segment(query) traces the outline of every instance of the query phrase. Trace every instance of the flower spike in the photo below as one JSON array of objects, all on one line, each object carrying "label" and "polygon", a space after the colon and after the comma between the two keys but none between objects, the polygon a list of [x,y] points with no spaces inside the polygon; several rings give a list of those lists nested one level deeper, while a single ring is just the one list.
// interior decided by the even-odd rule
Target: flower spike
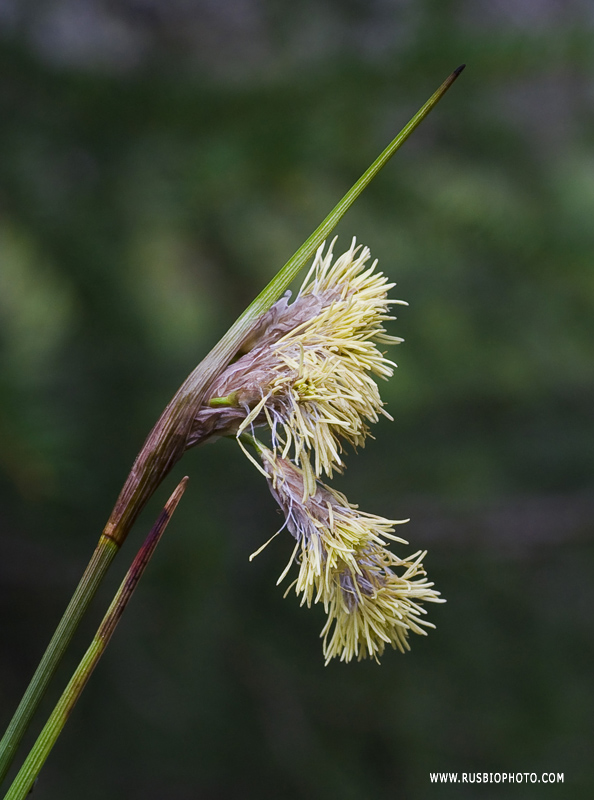
[{"label": "flower spike", "polygon": [[[295,539],[294,551],[278,582],[282,582],[295,561],[300,569],[291,586],[304,604],[322,603],[328,617],[322,633],[326,663],[335,656],[344,661],[369,656],[377,660],[388,643],[402,651],[408,649],[409,632],[421,634],[432,624],[425,621],[422,602],[443,602],[425,576],[420,551],[402,560],[386,548],[387,540],[408,544],[393,533],[397,521],[362,512],[342,495],[319,480],[321,474],[341,470],[343,442],[362,447],[369,432],[368,424],[386,414],[375,378],[390,378],[395,366],[377,346],[402,342],[384,330],[392,302],[387,295],[393,284],[378,270],[376,261],[369,265],[370,251],[353,240],[349,249],[335,260],[334,239],[326,250],[321,246],[293,304],[286,295],[262,316],[246,346],[248,351],[226,369],[212,387],[209,402],[198,414],[193,435],[200,441],[214,435],[235,435],[248,458],[267,479],[272,493],[285,515],[284,525]],[[268,426],[271,443],[268,448],[253,437],[255,427]],[[256,449],[255,457],[246,449],[246,442]]]},{"label": "flower spike", "polygon": [[[278,582],[283,580],[295,561],[299,566],[299,573],[287,591],[294,586],[302,604],[322,603],[329,617],[322,631],[324,656],[327,664],[335,656],[348,663],[355,656],[360,660],[368,656],[378,660],[388,643],[402,652],[409,648],[408,633],[425,634],[424,628],[434,626],[421,618],[426,613],[421,602],[444,602],[426,579],[422,561],[426,554],[420,551],[405,559],[398,558],[386,547],[387,539],[403,544],[408,542],[393,534],[394,526],[409,520],[391,520],[362,512],[342,494],[315,479],[313,488],[304,489],[313,476],[290,461],[279,457],[272,451],[256,443],[271,492],[285,514],[285,526],[297,541],[292,555]],[[395,569],[404,570],[399,576]]]},{"label": "flower spike", "polygon": [[303,466],[308,454],[313,454],[315,477],[342,469],[343,442],[362,447],[369,432],[368,423],[377,422],[380,414],[391,418],[384,409],[375,377],[386,379],[392,375],[395,364],[380,351],[378,344],[397,344],[403,340],[385,333],[383,323],[393,318],[388,314],[390,305],[407,303],[388,299],[387,293],[394,285],[376,269],[377,261],[369,267],[370,252],[353,241],[350,249],[333,261],[334,239],[324,255],[324,246],[319,248],[311,269],[295,301],[291,304],[284,298],[263,316],[249,344],[251,349],[220,376],[211,390],[210,406],[199,411],[191,443],[215,435],[249,432],[256,426],[269,424],[271,430],[273,450]]},{"label": "flower spike", "polygon": [[[422,562],[427,553],[419,551],[405,559],[399,559],[387,549],[373,544],[360,552],[357,558],[358,572],[354,574],[347,568],[335,576],[335,589],[333,593],[326,624],[322,630],[324,655],[328,664],[331,659],[339,656],[341,661],[349,662],[355,656],[360,660],[368,656],[378,661],[388,643],[402,652],[411,648],[408,639],[409,632],[426,635],[426,628],[435,628],[433,624],[421,618],[427,612],[419,603],[424,602],[443,603],[440,593],[432,588],[434,584],[427,581]],[[404,573],[397,575],[395,570],[404,567]]]}]

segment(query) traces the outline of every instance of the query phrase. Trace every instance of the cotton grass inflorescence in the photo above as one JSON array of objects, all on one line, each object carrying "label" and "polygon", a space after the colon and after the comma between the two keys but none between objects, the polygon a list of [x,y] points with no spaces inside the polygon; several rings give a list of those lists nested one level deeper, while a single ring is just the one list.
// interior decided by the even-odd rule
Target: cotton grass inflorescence
[{"label": "cotton grass inflorescence", "polygon": [[[263,315],[238,360],[226,368],[211,389],[209,402],[198,413],[189,445],[217,435],[235,435],[248,457],[267,478],[271,491],[285,515],[285,526],[296,541],[292,556],[279,581],[285,577],[294,561],[300,568],[292,586],[304,605],[322,604],[328,616],[322,632],[326,662],[335,656],[345,661],[380,656],[388,643],[402,651],[409,648],[408,633],[424,634],[431,623],[425,621],[422,602],[443,602],[424,575],[422,551],[400,560],[387,547],[388,540],[406,545],[407,541],[393,535],[394,525],[402,523],[359,511],[345,496],[320,481],[320,477],[343,469],[343,445],[363,446],[370,427],[385,411],[376,380],[390,378],[395,366],[379,347],[403,341],[383,329],[393,302],[386,295],[394,285],[370,261],[370,252],[353,241],[349,250],[334,260],[332,247],[319,249],[311,268],[293,304],[285,297]],[[257,426],[269,429],[270,445],[265,446],[253,437]],[[255,448],[256,456],[248,451],[246,442]]]}]

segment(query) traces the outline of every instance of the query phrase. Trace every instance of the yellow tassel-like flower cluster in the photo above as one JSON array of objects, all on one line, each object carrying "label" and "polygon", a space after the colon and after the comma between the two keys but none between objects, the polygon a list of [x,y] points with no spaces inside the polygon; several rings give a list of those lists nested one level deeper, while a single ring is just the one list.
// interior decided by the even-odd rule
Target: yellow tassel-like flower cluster
[{"label": "yellow tassel-like flower cluster", "polygon": [[[377,346],[403,341],[386,333],[383,326],[392,303],[407,304],[386,297],[393,284],[369,262],[370,252],[353,241],[350,249],[334,261],[333,242],[325,253],[322,245],[293,304],[285,297],[263,315],[238,360],[231,364],[211,387],[210,402],[200,410],[187,443],[191,445],[217,435],[235,435],[247,456],[266,477],[272,492],[286,516],[285,526],[297,541],[280,583],[296,560],[300,570],[293,584],[302,604],[322,603],[329,618],[322,632],[326,662],[336,656],[345,661],[380,656],[388,643],[404,652],[410,631],[423,634],[432,625],[424,620],[422,602],[443,602],[426,578],[422,563],[425,553],[418,552],[402,560],[387,549],[387,540],[407,544],[392,534],[397,521],[361,512],[343,496],[318,479],[343,468],[343,443],[362,447],[371,424],[386,414],[375,379],[391,377],[395,366]],[[270,448],[254,440],[254,429],[265,425],[270,430]],[[248,451],[246,441],[256,448],[258,459]]]},{"label": "yellow tassel-like flower cluster", "polygon": [[387,291],[394,286],[380,273],[375,272],[376,262],[367,267],[370,255],[369,249],[357,247],[354,240],[349,250],[333,262],[333,242],[324,256],[321,247],[294,304],[287,307],[287,319],[303,305],[318,309],[313,316],[297,324],[274,342],[270,351],[271,367],[268,385],[264,387],[261,399],[251,410],[240,427],[239,432],[246,431],[263,412],[272,428],[274,449],[300,463],[303,454],[311,452],[314,458],[314,470],[317,477],[324,472],[331,478],[334,468],[341,468],[342,439],[354,446],[362,446],[368,433],[368,422],[377,422],[379,413],[387,416],[373,375],[386,379],[393,374],[394,364],[378,349],[377,344],[396,344],[403,340],[385,333],[383,322],[392,318],[387,312],[391,301],[387,297]]},{"label": "yellow tassel-like flower cluster", "polygon": [[[406,540],[393,535],[394,526],[408,520],[392,520],[359,511],[345,496],[317,480],[313,492],[303,492],[310,480],[305,471],[265,448],[258,449],[273,495],[285,514],[287,528],[297,541],[289,563],[279,579],[280,584],[296,559],[300,572],[292,585],[302,604],[322,603],[329,617],[322,631],[326,664],[335,656],[348,663],[354,656],[360,660],[367,656],[378,659],[388,643],[402,651],[409,649],[408,632],[425,634],[424,627],[435,627],[421,617],[426,613],[420,602],[443,602],[426,578],[422,563],[425,553],[418,552],[404,559],[397,558],[386,546],[386,539],[406,545]],[[403,569],[399,576],[394,569]]]}]

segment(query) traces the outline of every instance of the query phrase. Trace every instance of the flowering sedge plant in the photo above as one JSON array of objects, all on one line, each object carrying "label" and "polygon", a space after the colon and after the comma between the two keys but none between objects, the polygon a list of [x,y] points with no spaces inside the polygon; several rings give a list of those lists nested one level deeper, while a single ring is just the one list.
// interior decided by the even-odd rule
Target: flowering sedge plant
[{"label": "flowering sedge plant", "polygon": [[[212,387],[208,408],[199,411],[196,431],[234,432],[249,458],[264,475],[286,519],[285,526],[297,542],[281,581],[295,560],[300,570],[293,584],[302,604],[322,603],[329,618],[322,632],[326,662],[336,655],[343,661],[369,656],[378,659],[388,643],[404,652],[410,631],[422,634],[432,624],[421,618],[425,613],[422,602],[440,602],[439,595],[426,580],[420,552],[401,560],[386,548],[386,539],[407,545],[406,541],[392,534],[396,521],[361,512],[340,493],[319,481],[321,474],[343,469],[342,442],[363,446],[370,427],[385,412],[374,377],[389,378],[395,366],[377,346],[402,342],[383,330],[391,302],[386,293],[394,286],[376,269],[377,261],[369,266],[370,252],[352,242],[350,249],[334,261],[333,242],[325,253],[322,245],[294,303],[288,304],[286,297],[271,309],[249,351],[221,374]],[[268,449],[252,435],[255,426],[267,427],[272,446]],[[259,461],[247,451],[245,441],[255,447]]]},{"label": "flowering sedge plant", "polygon": [[[187,449],[219,435],[235,436],[266,479],[285,515],[287,530],[296,540],[293,556],[300,570],[293,584],[302,604],[322,603],[328,617],[322,632],[326,661],[337,655],[343,660],[381,655],[387,644],[406,650],[409,632],[424,633],[423,602],[439,602],[438,594],[425,579],[421,551],[401,560],[387,548],[387,540],[406,544],[392,533],[396,522],[362,512],[319,479],[343,468],[343,445],[362,446],[372,423],[385,413],[375,379],[390,377],[394,366],[377,346],[400,341],[386,334],[382,324],[389,318],[387,292],[392,285],[368,263],[369,251],[353,244],[347,252],[334,261],[332,244],[326,252],[320,247],[356,199],[442,97],[464,68],[453,72],[366,171],[183,383],[152,429],[134,463],[83,576],[0,743],[0,782],[6,776],[21,740],[70,641],[110,565],[146,503]],[[25,799],[108,642],[184,490],[185,478],[173,493],[134,560],[90,646],[9,789],[4,800]],[[294,303],[279,298],[317,250],[315,262]],[[269,447],[254,439],[256,428],[268,429]],[[248,452],[246,443],[255,448],[255,456]]]}]

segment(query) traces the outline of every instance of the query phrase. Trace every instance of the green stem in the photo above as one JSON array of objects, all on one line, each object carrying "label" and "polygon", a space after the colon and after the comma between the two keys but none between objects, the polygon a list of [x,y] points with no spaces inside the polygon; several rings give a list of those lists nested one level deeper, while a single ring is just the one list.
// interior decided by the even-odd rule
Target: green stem
[{"label": "green stem", "polygon": [[[247,432],[243,432],[239,437],[242,442],[248,445],[254,449],[260,456],[265,449],[266,449],[265,445],[257,439],[254,435]],[[233,438],[237,438],[234,435]]]},{"label": "green stem", "polygon": [[233,392],[225,397],[219,397],[211,398],[208,402],[208,406],[212,408],[221,407],[235,407],[238,405],[237,392]]},{"label": "green stem", "polygon": [[[107,548],[99,560],[94,556],[62,620],[0,745],[0,782],[5,777],[19,743],[74,632],[118,548],[122,544],[136,519],[162,481],[185,451],[188,432],[210,384],[232,359],[260,317],[282,294],[362,192],[439,101],[464,68],[459,66],[446,80],[359,179],[318,227],[289,260],[185,381],[166,408],[147,438],[125,482],[103,533],[98,549]],[[110,541],[110,546],[100,544],[105,540]]]},{"label": "green stem", "polygon": [[167,503],[138,553],[117,592],[91,644],[82,659],[5,797],[5,800],[21,800],[27,796],[92,673],[106,648],[125,609],[185,489],[188,480],[186,476],[179,484]]},{"label": "green stem", "polygon": [[9,768],[17,748],[57,666],[78,625],[115,555],[120,547],[110,539],[102,537],[47,648],[26,692],[21,701],[13,718],[0,743],[0,779],[4,778]]}]

